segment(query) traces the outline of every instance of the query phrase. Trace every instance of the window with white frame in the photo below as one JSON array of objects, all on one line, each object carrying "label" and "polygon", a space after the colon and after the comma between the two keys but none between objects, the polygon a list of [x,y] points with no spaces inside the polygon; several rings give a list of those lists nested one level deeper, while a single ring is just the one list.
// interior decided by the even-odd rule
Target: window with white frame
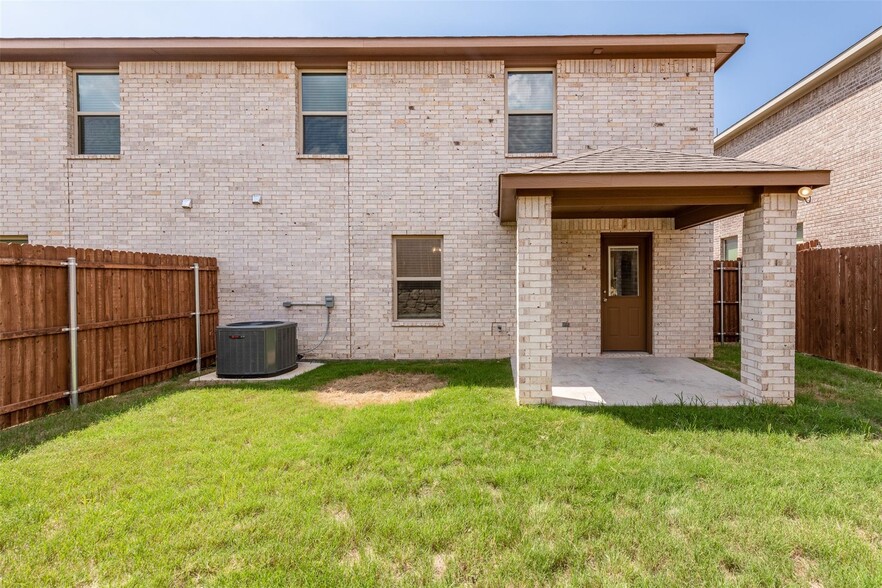
[{"label": "window with white frame", "polygon": [[442,319],[442,260],[443,238],[439,236],[399,236],[393,238],[394,274],[394,312],[396,320]]},{"label": "window with white frame", "polygon": [[552,154],[554,150],[555,124],[555,75],[553,70],[511,70],[506,72],[506,154]]},{"label": "window with white frame", "polygon": [[102,72],[76,72],[76,141],[78,154],[94,154],[103,155],[120,153],[120,89],[118,72],[100,71]]},{"label": "window with white frame", "polygon": [[347,76],[345,72],[302,72],[301,77],[301,137],[302,153],[310,155],[345,155],[347,151]]},{"label": "window with white frame", "polygon": [[738,259],[738,236],[733,236],[721,239],[721,259],[725,261],[733,261]]}]

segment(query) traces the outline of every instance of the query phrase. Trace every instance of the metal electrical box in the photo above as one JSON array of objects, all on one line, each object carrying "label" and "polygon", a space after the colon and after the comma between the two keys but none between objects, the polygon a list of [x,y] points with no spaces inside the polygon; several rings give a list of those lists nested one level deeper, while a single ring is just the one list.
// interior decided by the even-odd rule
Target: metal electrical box
[{"label": "metal electrical box", "polygon": [[218,327],[216,332],[217,344],[217,377],[237,378],[262,377],[277,375],[297,368],[297,350],[296,323],[280,321],[249,321],[233,323]]}]

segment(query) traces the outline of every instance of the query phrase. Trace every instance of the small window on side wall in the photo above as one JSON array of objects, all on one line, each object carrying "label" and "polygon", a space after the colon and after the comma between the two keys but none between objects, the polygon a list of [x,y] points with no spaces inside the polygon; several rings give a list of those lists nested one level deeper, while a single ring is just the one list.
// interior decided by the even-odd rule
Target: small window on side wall
[{"label": "small window on side wall", "polygon": [[551,70],[536,70],[532,71],[508,71],[506,77],[506,122],[507,126],[506,147],[506,154],[552,154],[554,150],[555,123],[554,119],[555,103],[555,73]]},{"label": "small window on side wall", "polygon": [[802,222],[798,222],[796,229],[796,241],[798,245],[804,242],[804,225]]},{"label": "small window on side wall", "polygon": [[738,259],[738,236],[732,236],[721,240],[721,259],[725,261],[733,261]]},{"label": "small window on side wall", "polygon": [[76,119],[77,153],[103,155],[120,153],[120,89],[118,72],[76,72]]},{"label": "small window on side wall", "polygon": [[394,295],[395,320],[423,320],[442,319],[442,237],[417,237],[403,236],[393,238],[395,288]]},{"label": "small window on side wall", "polygon": [[301,131],[302,153],[309,155],[347,155],[347,77],[345,72],[303,72],[301,76]]},{"label": "small window on side wall", "polygon": [[0,235],[0,243],[13,244],[28,244],[28,235]]}]

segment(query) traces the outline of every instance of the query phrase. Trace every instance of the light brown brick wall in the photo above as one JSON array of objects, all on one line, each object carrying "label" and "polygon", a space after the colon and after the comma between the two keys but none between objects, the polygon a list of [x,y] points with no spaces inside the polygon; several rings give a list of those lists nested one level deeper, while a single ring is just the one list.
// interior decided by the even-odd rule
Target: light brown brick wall
[{"label": "light brown brick wall", "polygon": [[714,60],[708,59],[630,59],[608,60],[562,60],[557,67],[558,100],[558,144],[560,154],[574,154],[590,149],[626,145],[643,148],[677,151],[709,155],[713,139],[713,120]]},{"label": "light brown brick wall", "polygon": [[[499,357],[511,355],[514,347],[515,269],[514,227],[501,227],[495,214],[497,174],[505,165],[503,150],[504,117],[501,111],[504,83],[502,61],[475,62],[354,62],[349,66],[350,177],[353,257],[352,287],[355,300],[352,317],[352,354],[357,357],[433,358],[444,357]],[[392,236],[411,234],[443,235],[443,321],[393,321],[392,282]],[[503,333],[493,333],[492,323],[502,323]]]},{"label": "light brown brick wall", "polygon": [[[882,243],[882,109],[882,50],[879,50],[788,106],[717,149],[717,155],[812,168],[832,170],[830,186],[817,189],[810,204],[800,203],[796,220],[803,223],[805,240],[818,239],[823,247],[840,247]],[[720,238],[741,234],[741,215],[715,222],[715,257],[720,258]]]},{"label": "light brown brick wall", "polygon": [[[121,64],[122,152],[119,158],[69,157],[71,74],[62,64],[0,64],[0,93],[4,106],[0,136],[0,200],[3,206],[0,233],[26,233],[37,243],[211,255],[219,258],[221,321],[251,318],[290,318],[300,323],[301,347],[311,347],[324,331],[324,309],[284,310],[282,300],[319,302],[326,293],[337,296],[330,336],[317,354],[326,357],[500,357],[514,352],[515,300],[515,228],[500,225],[495,215],[498,173],[540,160],[504,157],[504,64],[500,61],[475,62],[354,62],[349,64],[349,159],[297,158],[296,68],[292,62],[145,62]],[[558,156],[566,157],[591,148],[626,144],[708,154],[711,149],[713,70],[711,59],[562,61],[558,66]],[[444,325],[400,326],[392,323],[392,236],[400,234],[444,235]],[[694,350],[693,334],[684,332],[670,345]],[[681,268],[673,256],[674,273],[688,280],[691,264]],[[183,197],[193,198],[193,210],[179,207]],[[260,193],[265,203],[252,206],[250,195]],[[706,287],[696,275],[693,289]]]},{"label": "light brown brick wall", "polygon": [[601,232],[652,232],[652,292],[653,354],[661,356],[712,357],[712,340],[707,334],[713,332],[712,314],[696,311],[712,305],[712,265],[707,255],[712,234],[711,226],[707,225],[684,231],[674,230],[672,219],[590,219],[586,220],[554,220],[553,225],[553,302],[554,352],[556,356],[573,357],[587,357],[600,355]]},{"label": "light brown brick wall", "polygon": [[0,234],[27,234],[32,242],[67,245],[68,229],[67,168],[68,140],[67,70],[63,63],[18,63],[0,62],[0,169]]}]

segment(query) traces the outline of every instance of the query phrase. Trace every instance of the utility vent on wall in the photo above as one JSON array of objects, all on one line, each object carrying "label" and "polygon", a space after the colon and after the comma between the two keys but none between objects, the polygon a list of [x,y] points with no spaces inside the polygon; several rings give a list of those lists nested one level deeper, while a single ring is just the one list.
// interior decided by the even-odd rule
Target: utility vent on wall
[{"label": "utility vent on wall", "polygon": [[217,328],[217,376],[230,378],[265,377],[283,373],[297,367],[297,350],[296,323],[280,321],[249,321],[233,323]]}]

